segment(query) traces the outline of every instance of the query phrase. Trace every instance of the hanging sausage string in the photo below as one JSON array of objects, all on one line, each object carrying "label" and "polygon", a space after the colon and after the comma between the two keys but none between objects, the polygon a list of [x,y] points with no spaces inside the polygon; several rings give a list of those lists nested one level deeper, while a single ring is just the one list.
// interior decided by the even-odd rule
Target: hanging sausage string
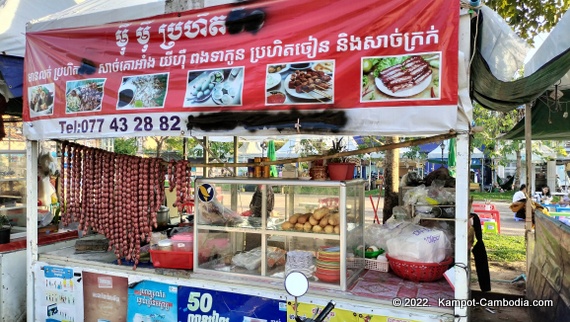
[{"label": "hanging sausage string", "polygon": [[157,219],[158,210],[165,200],[164,187],[167,172],[171,189],[176,189],[176,198],[174,205],[180,212],[191,199],[191,174],[188,161],[172,161],[168,163],[158,158],[144,158],[119,154],[66,141],[61,141],[61,179],[62,185],[59,190],[61,202],[61,220],[64,227],[77,222],[79,230],[86,234],[90,228],[109,240],[109,251],[114,251],[120,266],[122,260],[134,262],[133,270],[139,264],[141,243],[150,242],[152,230],[158,226]]}]

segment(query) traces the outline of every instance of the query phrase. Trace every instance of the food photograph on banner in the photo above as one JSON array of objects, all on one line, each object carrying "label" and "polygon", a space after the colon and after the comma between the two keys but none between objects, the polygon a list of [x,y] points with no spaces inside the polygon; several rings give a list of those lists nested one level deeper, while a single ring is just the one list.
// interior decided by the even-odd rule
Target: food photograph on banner
[{"label": "food photograph on banner", "polygon": [[310,62],[302,62],[283,64],[273,64],[267,65],[266,82],[266,105],[297,104],[312,104],[319,103],[330,104],[334,103],[333,77],[334,65],[334,61],[312,61]]},{"label": "food photograph on banner", "polygon": [[118,91],[119,95],[117,103],[117,110],[130,109],[153,108],[163,108],[168,90],[168,85],[169,73],[160,73],[162,74],[146,75],[139,75],[131,77],[123,77],[121,85]]},{"label": "food photograph on banner", "polygon": [[96,112],[101,110],[104,93],[106,79],[100,78],[102,79],[89,79],[66,82],[66,114],[70,114],[86,112]]},{"label": "food photograph on banner", "polygon": [[42,84],[44,85],[33,86],[28,88],[29,106],[30,114],[34,116],[45,115],[49,115],[53,114],[54,98],[55,87],[54,83]]},{"label": "food photograph on banner", "polygon": [[237,67],[235,68],[206,70],[198,71],[190,71],[188,74],[188,80],[186,94],[183,107],[204,106],[242,106],[242,91],[244,79],[244,67]]},{"label": "food photograph on banner", "polygon": [[381,56],[375,57],[363,57],[361,61],[362,65],[362,74],[361,101],[408,100],[435,100],[441,97],[439,84],[441,75],[440,77],[441,53],[426,53],[419,55]]}]

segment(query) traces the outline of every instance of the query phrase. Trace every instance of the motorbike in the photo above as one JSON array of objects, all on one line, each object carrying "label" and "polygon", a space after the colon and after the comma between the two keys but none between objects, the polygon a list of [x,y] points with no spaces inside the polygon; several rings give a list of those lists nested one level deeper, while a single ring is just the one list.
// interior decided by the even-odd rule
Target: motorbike
[{"label": "motorbike", "polygon": [[295,322],[323,322],[324,320],[334,308],[336,304],[333,300],[329,301],[322,311],[318,312],[311,318],[306,318],[304,319],[298,316],[297,309],[297,298],[303,296],[308,290],[309,286],[309,282],[307,277],[302,273],[298,271],[293,271],[286,275],[285,282],[284,282],[287,293],[295,298]]}]

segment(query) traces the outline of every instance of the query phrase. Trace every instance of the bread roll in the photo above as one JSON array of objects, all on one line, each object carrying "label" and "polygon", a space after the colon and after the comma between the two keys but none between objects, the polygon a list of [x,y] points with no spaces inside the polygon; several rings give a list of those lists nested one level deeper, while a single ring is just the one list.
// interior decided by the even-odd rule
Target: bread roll
[{"label": "bread roll", "polygon": [[339,213],[335,213],[331,215],[330,215],[328,220],[328,224],[330,225],[335,226],[340,224],[340,217]]},{"label": "bread roll", "polygon": [[287,221],[283,223],[282,222],[281,228],[284,230],[289,230],[293,228],[293,224]]},{"label": "bread roll", "polygon": [[314,218],[318,220],[322,219],[325,216],[329,213],[329,209],[326,207],[323,207],[316,209],[313,214]]},{"label": "bread roll", "polygon": [[307,221],[304,225],[304,230],[305,232],[309,232],[312,231],[312,225],[308,222]]},{"label": "bread roll", "polygon": [[328,214],[320,220],[319,225],[320,226],[323,228],[327,226],[328,224],[329,215]]},{"label": "bread roll", "polygon": [[309,218],[309,223],[314,226],[319,224],[320,221],[313,217],[315,216],[311,215]]},{"label": "bread roll", "polygon": [[289,222],[292,224],[296,224],[298,220],[298,219],[301,214],[295,213],[297,214],[292,215],[289,219]]},{"label": "bread roll", "polygon": [[318,225],[314,225],[312,228],[312,231],[318,233],[323,231],[323,228],[322,227]]},{"label": "bread roll", "polygon": [[324,228],[325,233],[334,233],[334,226],[330,225],[328,225],[325,227]]},{"label": "bread roll", "polygon": [[300,215],[297,220],[298,223],[305,224],[307,222],[310,215],[310,214],[307,213],[307,214]]}]

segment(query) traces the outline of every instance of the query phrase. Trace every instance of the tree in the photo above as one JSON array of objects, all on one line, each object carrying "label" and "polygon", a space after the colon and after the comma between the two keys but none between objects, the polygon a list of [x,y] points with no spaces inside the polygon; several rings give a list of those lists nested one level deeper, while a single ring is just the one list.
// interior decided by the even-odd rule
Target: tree
[{"label": "tree", "polygon": [[564,0],[547,1],[539,0],[528,0],[524,1],[516,0],[490,0],[483,3],[498,13],[513,29],[520,37],[526,40],[529,44],[533,44],[533,38],[538,34],[544,32],[548,32],[553,28],[563,15],[570,7],[570,0]]},{"label": "tree", "polygon": [[114,152],[119,154],[130,155],[135,155],[137,151],[137,147],[136,138],[118,138],[114,140]]},{"label": "tree", "polygon": [[163,136],[153,136],[149,137],[156,143],[155,155],[158,159],[160,156],[160,154],[163,148],[164,143],[165,143],[168,138],[169,137]]},{"label": "tree", "polygon": [[[386,222],[392,215],[393,208],[398,205],[399,200],[398,196],[399,188],[399,149],[386,150],[384,166],[385,164],[384,173],[385,193],[384,197],[383,218],[383,222]],[[400,142],[399,137],[389,137],[386,143],[396,143]]]}]

